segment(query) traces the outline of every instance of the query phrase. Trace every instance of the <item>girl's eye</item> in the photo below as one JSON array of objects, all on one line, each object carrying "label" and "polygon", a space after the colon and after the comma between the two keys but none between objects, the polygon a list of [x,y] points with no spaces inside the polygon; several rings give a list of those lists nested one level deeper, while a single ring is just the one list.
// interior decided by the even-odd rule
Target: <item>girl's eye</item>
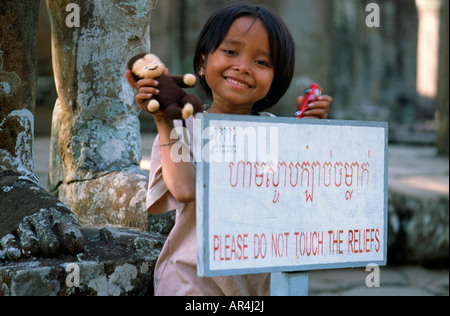
[{"label": "girl's eye", "polygon": [[232,50],[223,50],[224,53],[228,55],[234,56],[238,54],[234,51]]},{"label": "girl's eye", "polygon": [[256,60],[256,63],[259,65],[266,67],[270,67],[270,64],[267,62],[263,60]]}]

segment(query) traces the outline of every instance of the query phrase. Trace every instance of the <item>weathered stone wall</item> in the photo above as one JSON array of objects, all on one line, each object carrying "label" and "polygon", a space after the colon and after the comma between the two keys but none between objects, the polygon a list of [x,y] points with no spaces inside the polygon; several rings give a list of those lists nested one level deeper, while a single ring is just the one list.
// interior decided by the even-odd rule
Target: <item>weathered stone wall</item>
[{"label": "weathered stone wall", "polygon": [[[366,5],[375,1],[348,0],[344,1],[320,0],[314,1],[306,0],[284,1],[263,0],[258,2],[270,7],[285,20],[295,39],[297,62],[294,81],[286,96],[273,110],[275,114],[282,116],[292,116],[295,111],[295,98],[305,90],[311,82],[316,81],[322,84],[326,92],[334,97],[331,116],[335,118],[352,119],[387,120],[393,123],[410,123],[416,121],[416,78],[418,17],[415,1],[409,0],[387,0],[380,3],[380,28],[369,28],[366,24]],[[233,2],[225,0],[168,0],[159,2],[156,8],[151,30],[153,51],[161,56],[174,73],[192,71],[192,59],[198,34],[210,13],[219,5]]]}]

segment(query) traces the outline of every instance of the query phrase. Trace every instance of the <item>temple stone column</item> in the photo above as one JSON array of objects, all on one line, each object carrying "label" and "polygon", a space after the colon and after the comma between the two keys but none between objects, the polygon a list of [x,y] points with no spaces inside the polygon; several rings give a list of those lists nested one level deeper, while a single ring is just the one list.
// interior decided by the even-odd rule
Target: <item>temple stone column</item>
[{"label": "temple stone column", "polygon": [[[34,107],[35,103],[37,71],[37,28],[39,1],[34,0],[26,4],[24,0],[14,4],[10,1],[0,3],[0,12],[1,16],[0,25],[0,171],[13,170],[32,177],[33,167],[32,151],[33,143]],[[24,24],[28,27],[20,27]]]},{"label": "temple stone column", "polygon": [[[132,55],[150,50],[150,18],[155,4],[154,0],[121,1],[117,0],[46,0],[52,25],[52,43],[53,65],[58,96],[53,112],[49,190],[75,212],[83,225],[113,224],[128,227],[145,229],[148,216],[145,211],[145,198],[148,180],[146,174],[140,169],[141,151],[140,124],[138,118],[139,111],[134,104],[134,92],[125,78],[126,63]],[[80,26],[73,26],[77,20]]]},{"label": "temple stone column", "polygon": [[36,92],[37,62],[37,30],[39,6],[39,0],[0,1],[0,262],[39,255],[52,256],[62,251],[73,254],[82,251],[84,244],[78,221],[68,208],[50,194],[41,186],[37,177],[34,173],[33,156],[34,124],[34,112]]},{"label": "temple stone column", "polygon": [[436,111],[437,107],[438,80],[439,62],[439,44],[440,40],[439,32],[440,18],[439,14],[440,10],[440,0],[416,0],[419,18],[418,37],[417,77],[417,89],[419,96],[419,100],[418,105],[422,112],[427,113],[429,118],[432,118]]},{"label": "temple stone column", "polygon": [[439,66],[438,89],[438,108],[439,114],[438,147],[438,154],[449,157],[449,91],[448,87],[449,81],[449,2],[444,0],[441,1],[440,24],[440,53]]}]

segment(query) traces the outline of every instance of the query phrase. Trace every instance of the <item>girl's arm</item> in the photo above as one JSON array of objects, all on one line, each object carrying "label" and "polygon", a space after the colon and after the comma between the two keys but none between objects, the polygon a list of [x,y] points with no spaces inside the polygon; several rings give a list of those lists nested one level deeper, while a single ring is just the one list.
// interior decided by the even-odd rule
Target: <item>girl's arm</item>
[{"label": "girl's arm", "polygon": [[154,118],[159,134],[161,149],[162,168],[164,181],[168,189],[176,200],[184,204],[194,202],[196,197],[196,171],[194,165],[190,162],[175,162],[171,157],[171,150],[176,140],[170,138],[170,135],[174,127],[173,121],[167,118],[162,111],[158,111],[152,114]]},{"label": "girl's arm", "polygon": [[[161,149],[161,156],[164,181],[168,189],[175,199],[184,204],[194,202],[196,194],[195,188],[196,184],[196,171],[194,166],[189,162],[174,162],[171,158],[170,153],[174,140],[169,138],[174,126],[173,121],[167,118],[162,111],[157,111],[151,114],[154,118],[159,134]],[[147,107],[148,101],[153,95],[158,95],[159,91],[157,88],[158,84],[157,80],[145,79],[135,82],[130,73],[127,69],[126,76],[131,85],[139,91],[136,97],[137,105],[148,113]]]}]

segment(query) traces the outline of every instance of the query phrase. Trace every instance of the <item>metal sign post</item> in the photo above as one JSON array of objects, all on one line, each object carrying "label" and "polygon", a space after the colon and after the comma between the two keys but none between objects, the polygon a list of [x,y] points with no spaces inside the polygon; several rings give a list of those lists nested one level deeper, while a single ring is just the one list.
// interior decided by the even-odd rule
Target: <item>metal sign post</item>
[{"label": "metal sign post", "polygon": [[309,278],[309,274],[306,272],[300,272],[296,273],[271,273],[271,296],[308,296]]}]

